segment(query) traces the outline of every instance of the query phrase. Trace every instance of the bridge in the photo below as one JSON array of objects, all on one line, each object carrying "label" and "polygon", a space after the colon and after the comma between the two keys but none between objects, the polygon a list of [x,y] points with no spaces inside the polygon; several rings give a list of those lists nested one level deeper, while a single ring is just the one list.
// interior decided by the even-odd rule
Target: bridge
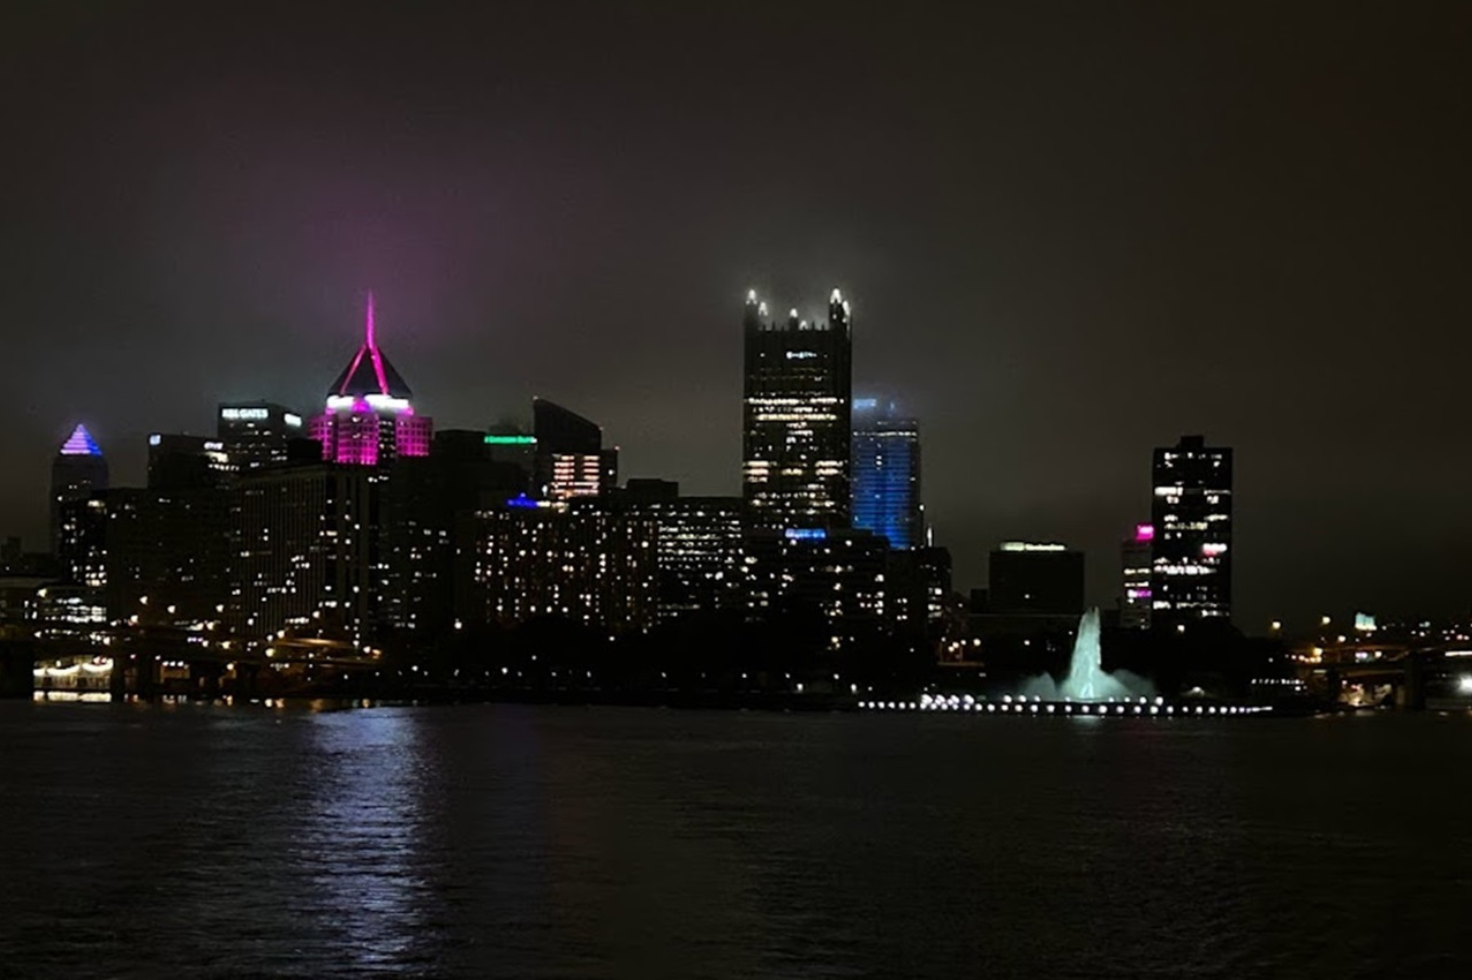
[{"label": "bridge", "polygon": [[1360,685],[1366,689],[1389,687],[1395,706],[1416,709],[1425,707],[1428,697],[1466,696],[1472,687],[1466,680],[1472,676],[1472,642],[1463,637],[1378,639],[1372,634],[1340,638],[1331,642],[1299,644],[1292,651],[1300,679],[1323,696],[1338,699],[1346,685]]}]

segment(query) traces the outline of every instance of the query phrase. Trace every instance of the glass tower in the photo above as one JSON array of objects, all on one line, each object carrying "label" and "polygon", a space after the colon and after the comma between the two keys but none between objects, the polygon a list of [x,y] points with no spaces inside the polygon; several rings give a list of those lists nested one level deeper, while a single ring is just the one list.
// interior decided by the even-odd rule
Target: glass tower
[{"label": "glass tower", "polygon": [[915,419],[897,417],[892,404],[881,404],[873,397],[853,401],[852,466],[853,470],[852,515],[853,528],[870,531],[887,539],[891,548],[905,550],[924,545],[923,511],[920,499],[920,440],[918,423]]}]

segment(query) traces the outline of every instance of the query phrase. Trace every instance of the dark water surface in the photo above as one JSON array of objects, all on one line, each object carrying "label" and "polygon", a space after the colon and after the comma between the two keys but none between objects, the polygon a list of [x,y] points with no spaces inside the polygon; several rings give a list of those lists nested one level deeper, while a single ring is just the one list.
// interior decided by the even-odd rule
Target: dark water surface
[{"label": "dark water surface", "polygon": [[1405,715],[1310,720],[1162,721],[744,713],[502,706],[333,711],[0,703],[0,977],[829,977],[1472,976],[1472,717]]}]

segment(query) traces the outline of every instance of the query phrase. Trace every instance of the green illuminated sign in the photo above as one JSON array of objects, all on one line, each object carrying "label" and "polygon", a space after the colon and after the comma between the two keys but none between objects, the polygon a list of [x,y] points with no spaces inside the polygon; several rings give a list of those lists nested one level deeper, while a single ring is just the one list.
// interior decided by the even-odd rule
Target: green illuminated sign
[{"label": "green illuminated sign", "polygon": [[483,438],[486,445],[533,445],[537,442],[534,436],[526,435],[510,435],[488,434]]}]

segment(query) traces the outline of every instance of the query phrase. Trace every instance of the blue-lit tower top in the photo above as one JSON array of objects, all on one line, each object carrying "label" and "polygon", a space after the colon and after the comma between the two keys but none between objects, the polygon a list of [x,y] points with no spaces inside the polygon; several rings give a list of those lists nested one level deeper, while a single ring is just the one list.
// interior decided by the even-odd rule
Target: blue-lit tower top
[{"label": "blue-lit tower top", "polygon": [[893,549],[908,549],[925,545],[923,509],[920,496],[921,454],[918,422],[897,412],[893,403],[870,397],[853,399],[853,472],[852,519],[854,528],[868,531],[886,538]]}]

